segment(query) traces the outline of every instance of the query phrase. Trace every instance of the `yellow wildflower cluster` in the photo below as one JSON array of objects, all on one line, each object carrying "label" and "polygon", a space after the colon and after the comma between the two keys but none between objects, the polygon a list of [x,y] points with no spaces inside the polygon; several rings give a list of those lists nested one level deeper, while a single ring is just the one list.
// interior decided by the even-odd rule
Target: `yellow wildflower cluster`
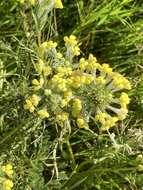
[{"label": "yellow wildflower cluster", "polygon": [[65,112],[63,112],[56,115],[56,120],[60,122],[64,122],[68,120],[69,114]]},{"label": "yellow wildflower cluster", "polygon": [[50,50],[56,48],[57,47],[57,43],[50,40],[51,41],[46,42],[48,41],[42,43],[40,47],[42,49],[46,49],[46,48]]},{"label": "yellow wildflower cluster", "polygon": [[73,35],[68,36],[70,37],[65,36],[67,37],[64,37],[65,44],[67,48],[68,52],[68,54],[72,54],[74,56],[79,56],[80,54],[80,48],[78,47],[78,43],[75,36]]},{"label": "yellow wildflower cluster", "polygon": [[13,173],[13,168],[11,164],[6,164],[8,165],[2,166],[2,171],[5,172],[6,175],[10,177],[11,177],[11,176]]},{"label": "yellow wildflower cluster", "polygon": [[121,75],[117,73],[114,73],[112,76],[113,82],[112,82],[114,86],[115,87],[119,89],[125,89],[130,90],[131,88],[131,86],[128,80]]},{"label": "yellow wildflower cluster", "polygon": [[7,179],[3,182],[3,186],[4,190],[11,190],[13,186],[13,184],[12,180],[8,179]]},{"label": "yellow wildflower cluster", "polygon": [[[47,76],[51,74],[52,72],[52,68],[47,64],[49,63],[44,63],[43,60],[39,59],[38,63],[35,64],[35,69],[40,75],[42,72],[44,76]],[[41,78],[40,81],[35,80],[37,81],[34,80],[34,83],[32,84],[39,85],[37,86],[42,87],[43,83],[43,78]]]},{"label": "yellow wildflower cluster", "polygon": [[61,91],[63,91],[63,92],[67,90],[67,80],[59,75],[57,74],[58,75],[54,75],[51,81],[51,82],[53,86]]},{"label": "yellow wildflower cluster", "polygon": [[64,123],[68,125],[71,121],[75,121],[76,125],[80,128],[88,129],[91,118],[95,118],[95,122],[96,124],[100,123],[101,127],[101,130],[106,130],[116,125],[117,122],[126,118],[128,112],[127,105],[129,104],[130,100],[126,92],[121,92],[122,89],[128,90],[132,88],[128,80],[123,76],[113,71],[113,69],[107,64],[102,64],[98,63],[97,59],[93,54],[89,54],[89,56],[86,60],[84,57],[80,58],[77,62],[74,60],[74,56],[78,56],[80,53],[80,49],[78,49],[78,53],[73,52],[73,48],[78,47],[78,43],[76,37],[72,35],[68,37],[64,37],[65,44],[66,48],[66,52],[62,54],[57,51],[57,43],[52,41],[43,42],[38,49],[39,56],[40,58],[36,64],[35,62],[35,69],[37,73],[36,79],[32,79],[33,95],[26,99],[24,109],[28,110],[31,112],[36,112],[38,116],[42,119],[51,118],[55,120],[59,124]]},{"label": "yellow wildflower cluster", "polygon": [[12,180],[10,179],[14,176],[12,176],[14,172],[13,173],[13,168],[11,164],[9,164],[1,166],[1,171],[2,171],[1,175],[4,175],[0,177],[0,185],[1,185],[3,190],[11,190],[13,186],[14,185]]},{"label": "yellow wildflower cluster", "polygon": [[36,107],[38,104],[40,100],[40,97],[34,94],[32,96],[27,99],[26,100],[26,104],[24,105],[24,109],[29,110],[31,113],[34,112],[35,108],[36,110]]},{"label": "yellow wildflower cluster", "polygon": [[95,116],[96,121],[99,121],[102,125],[102,129],[101,127],[102,130],[106,130],[114,126],[119,119],[117,118],[119,117],[112,117],[108,114],[106,113],[102,113],[102,112],[98,114]]}]

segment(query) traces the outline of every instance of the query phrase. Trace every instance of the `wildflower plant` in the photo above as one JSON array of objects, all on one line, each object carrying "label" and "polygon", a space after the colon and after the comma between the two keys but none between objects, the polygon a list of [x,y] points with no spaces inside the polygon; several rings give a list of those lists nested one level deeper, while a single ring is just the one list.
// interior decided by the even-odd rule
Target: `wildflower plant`
[{"label": "wildflower plant", "polygon": [[113,71],[113,69],[107,64],[100,64],[94,55],[90,54],[87,59],[83,57],[77,58],[82,53],[75,35],[71,35],[68,37],[64,37],[65,47],[64,46],[65,52],[60,52],[57,46],[57,43],[52,41],[46,41],[40,44],[37,48],[38,60],[33,64],[36,72],[36,77],[31,82],[32,91],[30,96],[26,97],[24,109],[34,114],[42,119],[52,120],[61,127],[65,126],[69,127],[76,124],[80,128],[90,130],[90,125],[91,121],[97,124],[100,124],[100,130],[107,130],[116,125],[118,121],[122,121],[126,118],[128,111],[127,106],[130,100],[125,90],[131,90],[131,84],[125,77],[118,73]]},{"label": "wildflower plant", "polygon": [[[141,146],[142,128],[142,80],[140,76],[142,70],[141,61],[137,58],[141,55],[141,51],[137,53],[138,42],[142,43],[141,32],[142,22],[137,19],[141,12],[140,4],[129,0],[121,2],[117,0],[109,1],[92,1],[88,2],[83,0],[79,1],[45,0],[11,0],[9,4],[2,0],[0,8],[2,17],[0,23],[1,27],[0,56],[1,90],[0,105],[0,127],[1,135],[0,142],[2,163],[8,159],[17,165],[14,172],[11,164],[0,164],[0,189],[5,190],[9,190],[16,189],[21,190],[72,189],[139,189],[143,187],[142,176],[143,168]],[[130,82],[122,75],[116,72],[117,70],[132,78],[133,87],[128,97],[128,92],[131,88]],[[122,123],[128,114],[128,105],[134,95],[130,109],[130,116]],[[74,35],[67,36],[71,33],[81,37],[79,42]],[[116,71],[107,64],[107,62],[115,66]],[[121,126],[121,128],[115,130],[114,126]],[[80,43],[84,51],[80,50]],[[86,55],[89,52],[95,52],[92,54]],[[136,66],[133,72],[129,72]]]}]

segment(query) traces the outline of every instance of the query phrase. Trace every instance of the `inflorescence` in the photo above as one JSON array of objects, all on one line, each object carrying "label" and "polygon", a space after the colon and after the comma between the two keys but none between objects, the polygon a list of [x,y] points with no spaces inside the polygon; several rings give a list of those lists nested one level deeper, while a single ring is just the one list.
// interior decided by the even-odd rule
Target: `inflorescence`
[{"label": "inflorescence", "polygon": [[57,43],[52,41],[44,41],[38,48],[38,53],[39,57],[37,62],[34,65],[37,77],[33,79],[31,83],[32,87],[32,94],[25,99],[24,109],[36,115],[42,119],[46,119],[50,118],[53,119],[61,126],[68,124],[75,123],[80,128],[89,129],[89,122],[93,120],[101,125],[101,130],[106,130],[116,125],[117,122],[125,119],[128,112],[127,105],[129,104],[130,100],[127,94],[124,90],[130,90],[131,86],[130,82],[125,77],[118,73],[113,71],[111,67],[107,64],[99,64],[96,58],[90,53],[88,59],[81,57],[78,62],[76,57],[78,57],[81,53],[77,39],[74,35],[64,37],[66,50],[63,54],[57,50]]},{"label": "inflorescence", "polygon": [[13,168],[11,164],[7,164],[5,165],[1,165],[0,168],[0,188],[3,190],[11,190],[13,186],[14,185],[12,180],[14,171],[13,172]]}]

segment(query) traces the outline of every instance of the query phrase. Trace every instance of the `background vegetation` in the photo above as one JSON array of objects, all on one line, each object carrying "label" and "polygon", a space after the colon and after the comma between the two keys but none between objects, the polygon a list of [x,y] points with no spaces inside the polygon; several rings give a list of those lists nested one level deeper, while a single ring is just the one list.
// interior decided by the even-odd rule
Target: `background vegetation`
[{"label": "background vegetation", "polygon": [[[79,189],[90,190],[117,189],[130,190],[137,190],[143,189],[143,157],[142,153],[143,147],[143,47],[143,0],[72,0],[74,1],[64,0],[64,9],[55,11],[42,15],[42,11],[47,11],[46,4],[37,10],[28,6],[24,7],[14,0],[7,1],[1,0],[0,3],[0,138],[1,162],[12,162],[16,173],[14,190],[54,190],[58,189],[67,190]],[[61,139],[58,132],[51,124],[42,122],[23,110],[23,106],[24,98],[28,91],[29,80],[34,73],[33,62],[35,59],[34,44],[40,31],[44,40],[51,38],[58,41],[62,46],[62,40],[64,36],[72,33],[76,35],[81,43],[82,54],[86,55],[90,52],[94,54],[101,63],[109,63],[113,68],[129,78],[132,84],[132,89],[129,94],[131,99],[128,118],[122,123],[108,133],[94,135],[87,131],[73,128],[72,134]],[[31,12],[39,14],[39,24],[34,23]]]}]

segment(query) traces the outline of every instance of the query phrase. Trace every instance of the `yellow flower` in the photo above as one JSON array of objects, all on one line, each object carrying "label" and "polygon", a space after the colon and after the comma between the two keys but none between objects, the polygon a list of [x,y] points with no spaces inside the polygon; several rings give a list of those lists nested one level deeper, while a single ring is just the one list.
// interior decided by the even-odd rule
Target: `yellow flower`
[{"label": "yellow flower", "polygon": [[41,56],[42,55],[43,55],[46,49],[50,50],[57,47],[57,43],[50,40],[51,41],[46,41],[41,44],[39,48]]},{"label": "yellow flower", "polygon": [[82,117],[78,117],[80,118],[77,118],[77,126],[80,128],[88,129],[90,127],[88,125]]},{"label": "yellow flower", "polygon": [[36,4],[36,0],[30,0],[30,3],[34,6]]},{"label": "yellow flower", "polygon": [[12,180],[8,179],[7,179],[3,182],[3,186],[4,190],[11,190],[14,184],[13,184]]},{"label": "yellow flower", "polygon": [[80,76],[80,82],[83,84],[87,83],[86,82],[87,77],[85,75],[81,75],[83,76]]},{"label": "yellow flower", "polygon": [[94,54],[89,54],[88,60],[86,61],[88,61],[88,65],[86,67],[89,72],[95,71],[95,70],[100,68],[100,64],[98,63],[97,62],[96,56],[95,58],[93,55]]},{"label": "yellow flower", "polygon": [[58,75],[62,76],[61,77],[65,75],[71,75],[72,73],[72,68],[70,67],[60,66],[57,68],[58,74]]},{"label": "yellow flower", "polygon": [[102,85],[106,83],[106,81],[104,77],[100,76],[97,78],[96,79],[96,83],[100,85]]},{"label": "yellow flower", "polygon": [[123,92],[120,97],[119,99],[121,106],[121,107],[126,109],[127,105],[129,104],[130,100],[127,94]]},{"label": "yellow flower", "polygon": [[108,64],[102,64],[102,66],[100,68],[101,72],[103,72],[109,75],[110,75],[114,72],[112,72],[112,68],[110,68]]},{"label": "yellow flower", "polygon": [[102,112],[100,113],[95,116],[95,120],[101,122],[102,125],[104,125],[107,118],[108,118],[108,114],[103,112],[102,114]]},{"label": "yellow flower", "polygon": [[112,82],[114,86],[118,89],[125,89],[130,90],[131,89],[131,85],[129,81],[124,77],[121,75],[117,73],[114,73],[113,77],[113,81]]},{"label": "yellow flower", "polygon": [[33,94],[30,99],[30,100],[34,106],[37,106],[40,100],[40,97],[34,94]]},{"label": "yellow flower", "polygon": [[44,76],[47,76],[51,74],[52,72],[52,68],[50,66],[46,66],[44,67],[43,68],[43,72]]},{"label": "yellow flower", "polygon": [[86,70],[86,68],[88,64],[88,62],[84,59],[86,58],[81,58],[79,62],[79,66],[82,71]]},{"label": "yellow flower", "polygon": [[25,110],[29,110],[31,113],[34,112],[35,108],[35,106],[37,106],[40,100],[40,97],[34,94],[30,97],[30,98],[25,100],[26,104],[24,104],[24,108]]},{"label": "yellow flower", "polygon": [[69,114],[65,112],[61,113],[56,115],[56,120],[59,121],[63,122],[68,120]]},{"label": "yellow flower", "polygon": [[116,125],[116,122],[119,120],[118,117],[109,117],[105,122],[103,126],[102,124],[101,130],[103,131],[107,130]]},{"label": "yellow flower", "polygon": [[13,173],[12,165],[10,164],[5,165],[7,166],[2,166],[2,171],[6,173],[7,176],[8,174],[9,178]]},{"label": "yellow flower", "polygon": [[29,110],[31,113],[34,112],[35,108],[32,103],[29,99],[26,99],[26,104],[24,104],[24,108],[25,110]]},{"label": "yellow flower", "polygon": [[35,68],[38,73],[41,74],[44,66],[44,64],[43,60],[40,59],[38,63],[35,64]]},{"label": "yellow flower", "polygon": [[63,5],[61,0],[55,0],[55,8],[59,9],[63,9]]},{"label": "yellow flower", "polygon": [[83,128],[83,127],[85,123],[84,119],[82,118],[77,118],[77,123],[78,127]]},{"label": "yellow flower", "polygon": [[73,108],[77,110],[81,110],[82,108],[81,100],[77,98],[75,100],[74,98],[73,104]]},{"label": "yellow flower", "polygon": [[42,87],[44,83],[44,79],[41,77],[39,81],[37,79],[33,79],[32,82],[32,83],[34,86],[34,90],[39,90],[41,87],[42,89]]},{"label": "yellow flower", "polygon": [[80,48],[78,46],[74,46],[73,48],[72,46],[72,52],[74,56],[79,56],[80,54]]},{"label": "yellow flower", "polygon": [[88,76],[86,76],[85,83],[85,84],[89,85],[90,84],[94,81],[94,76],[90,75]]},{"label": "yellow flower", "polygon": [[45,88],[44,93],[46,96],[50,96],[52,93],[52,92],[50,89],[46,89]]},{"label": "yellow flower", "polygon": [[82,109],[82,104],[80,99],[76,98],[77,99],[74,99],[72,107],[72,115],[75,117],[79,114]]},{"label": "yellow flower", "polygon": [[68,36],[70,37],[65,36],[64,39],[64,40],[67,46],[68,45],[73,46],[77,45],[77,43],[76,36],[72,35]]},{"label": "yellow flower", "polygon": [[49,114],[46,109],[42,109],[37,112],[40,118],[42,119],[49,118]]},{"label": "yellow flower", "polygon": [[66,106],[67,106],[69,101],[66,99],[62,99],[61,104],[60,104],[62,108]]},{"label": "yellow flower", "polygon": [[48,41],[47,44],[47,46],[46,47],[50,50],[57,47],[57,43],[52,41]]},{"label": "yellow flower", "polygon": [[66,91],[64,93],[64,97],[66,98],[70,98],[72,95],[73,94],[71,90]]}]

